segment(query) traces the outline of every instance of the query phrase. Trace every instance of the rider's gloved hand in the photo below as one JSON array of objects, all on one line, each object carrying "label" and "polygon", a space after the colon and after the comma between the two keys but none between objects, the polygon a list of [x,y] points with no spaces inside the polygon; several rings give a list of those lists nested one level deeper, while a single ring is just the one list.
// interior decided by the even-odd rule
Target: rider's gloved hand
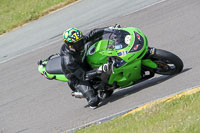
[{"label": "rider's gloved hand", "polygon": [[115,24],[115,26],[113,27],[117,28],[121,28],[121,25],[119,24]]},{"label": "rider's gloved hand", "polygon": [[105,28],[104,31],[110,33],[111,32],[112,33],[114,29],[114,27],[107,27],[109,28]]},{"label": "rider's gloved hand", "polygon": [[111,71],[110,64],[108,63],[105,64],[96,69],[88,71],[85,73],[84,80],[90,80],[94,78],[104,72],[108,72],[110,69]]},{"label": "rider's gloved hand", "polygon": [[113,31],[117,29],[114,28],[120,28],[122,27],[118,24],[114,25],[116,26],[111,26],[104,29],[104,31],[110,33],[115,32]]},{"label": "rider's gloved hand", "polygon": [[99,73],[106,72],[110,70],[109,65],[107,62],[106,64],[105,64],[101,66],[97,69],[97,73]]}]

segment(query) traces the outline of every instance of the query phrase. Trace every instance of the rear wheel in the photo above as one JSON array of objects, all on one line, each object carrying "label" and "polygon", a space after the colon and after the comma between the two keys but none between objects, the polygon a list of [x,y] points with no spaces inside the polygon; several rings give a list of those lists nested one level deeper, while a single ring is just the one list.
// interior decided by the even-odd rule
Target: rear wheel
[{"label": "rear wheel", "polygon": [[164,50],[158,49],[157,48],[156,53],[152,58],[152,59],[158,66],[159,67],[155,69],[155,73],[165,75],[172,75],[177,74],[181,72],[183,68],[183,63],[181,59],[179,57],[172,53]]}]

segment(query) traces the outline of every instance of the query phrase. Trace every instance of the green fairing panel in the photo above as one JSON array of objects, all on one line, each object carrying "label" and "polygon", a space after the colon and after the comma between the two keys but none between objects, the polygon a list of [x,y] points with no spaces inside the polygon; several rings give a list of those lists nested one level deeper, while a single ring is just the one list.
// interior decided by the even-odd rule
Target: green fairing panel
[{"label": "green fairing panel", "polygon": [[65,76],[64,74],[56,74],[55,77],[56,75],[56,80],[61,80],[59,81],[67,82],[68,80]]},{"label": "green fairing panel", "polygon": [[[46,72],[45,66],[41,65],[38,66],[38,71],[42,74],[44,75],[44,72],[48,78],[51,78],[55,76],[57,77],[55,79],[60,81],[67,82],[68,80],[65,76],[64,74],[50,74]],[[47,61],[44,61],[43,63],[44,65],[47,64]]]},{"label": "green fairing panel", "polygon": [[154,69],[158,67],[158,65],[150,59],[146,59],[142,60],[142,65],[146,66],[150,68],[153,68]]},{"label": "green fairing panel", "polygon": [[[109,84],[113,84],[115,81],[120,87],[124,87],[132,85],[135,81],[141,79],[141,65],[142,61],[141,60],[144,56],[145,55],[147,50],[148,50],[148,42],[146,37],[139,29],[131,27],[127,27],[129,28],[118,28],[120,35],[121,36],[117,39],[121,39],[120,43],[121,47],[117,47],[118,43],[115,41],[111,39],[106,40],[102,40],[96,43],[89,48],[87,55],[87,60],[90,65],[94,68],[98,67],[106,63],[107,63],[107,58],[111,56],[116,56],[124,60],[124,61],[128,63],[118,68],[114,68],[114,73],[112,73],[108,82]],[[139,51],[133,52],[129,52],[132,48],[135,41],[135,32],[141,36],[144,40],[144,42],[143,46]],[[109,46],[107,45],[112,45],[115,47],[113,48],[107,47]],[[147,65],[148,65],[148,61],[144,61],[143,63]]]},{"label": "green fairing panel", "polygon": [[[93,68],[99,67],[99,66],[104,64],[107,63],[107,57],[112,56],[117,56],[121,58],[122,59],[127,62],[131,62],[133,61],[141,54],[140,59],[144,56],[148,48],[148,42],[145,35],[138,29],[137,28],[130,27],[126,28],[116,28],[119,30],[123,30],[121,31],[126,32],[126,35],[130,35],[129,38],[130,36],[127,46],[121,49],[114,49],[108,48],[108,45],[114,45],[114,41],[112,40],[102,40],[96,43],[89,48],[87,54],[87,60],[88,62],[91,66]],[[140,34],[144,39],[144,47],[139,51],[131,53],[128,54],[132,47],[133,42],[134,44],[135,38],[134,31]],[[121,38],[124,40],[125,38],[126,37]]]},{"label": "green fairing panel", "polygon": [[[122,29],[128,31],[131,36],[131,40],[129,44],[126,48],[123,49],[126,51],[127,51],[127,54],[129,51],[129,54],[128,54],[125,56],[121,56],[121,57],[124,61],[129,62],[133,61],[138,58],[139,54],[140,56],[139,60],[140,59],[142,59],[148,49],[148,41],[146,37],[139,29],[132,27],[127,27],[129,28],[124,28]],[[144,47],[139,51],[130,53],[129,50],[130,51],[132,47],[132,43],[133,45],[135,41],[135,37],[134,32],[136,32],[143,37],[144,41]],[[120,52],[119,50],[118,52]]]},{"label": "green fairing panel", "polygon": [[132,85],[134,82],[135,81],[141,79],[141,60],[138,60],[133,63],[130,63],[126,65],[119,68],[114,68],[114,72],[115,73],[111,74],[109,81],[109,84],[114,84],[112,83],[117,82],[117,85],[121,86],[119,87],[124,87]]},{"label": "green fairing panel", "polygon": [[107,57],[110,56],[115,56],[117,55],[116,51],[110,50],[107,49],[107,45],[110,44],[114,43],[112,42],[114,41],[102,40],[94,44],[88,49],[87,56],[87,60],[90,65],[92,68],[96,68],[106,63],[107,63]]}]

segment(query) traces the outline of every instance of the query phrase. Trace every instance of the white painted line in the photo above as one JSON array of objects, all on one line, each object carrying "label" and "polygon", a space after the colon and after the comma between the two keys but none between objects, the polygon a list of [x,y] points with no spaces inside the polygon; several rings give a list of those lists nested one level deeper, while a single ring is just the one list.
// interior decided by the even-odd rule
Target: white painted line
[{"label": "white painted line", "polygon": [[[145,9],[150,7],[161,3],[166,1],[168,0],[160,0],[160,1],[153,3],[143,7],[144,8],[141,8],[133,12],[134,13],[138,12]],[[132,14],[133,13],[130,13],[126,15]]]},{"label": "white painted line", "polygon": [[[53,44],[57,42],[61,41],[61,39],[57,40],[56,40],[49,42],[51,43],[47,43],[43,45],[41,45],[26,52],[22,52],[22,53],[12,57],[10,57],[7,59],[0,61],[0,64],[5,63],[9,61],[24,55],[27,54],[28,54],[37,50],[45,47]],[[59,52],[59,51],[58,50],[58,52]],[[38,58],[38,60],[39,60],[39,59]]]}]

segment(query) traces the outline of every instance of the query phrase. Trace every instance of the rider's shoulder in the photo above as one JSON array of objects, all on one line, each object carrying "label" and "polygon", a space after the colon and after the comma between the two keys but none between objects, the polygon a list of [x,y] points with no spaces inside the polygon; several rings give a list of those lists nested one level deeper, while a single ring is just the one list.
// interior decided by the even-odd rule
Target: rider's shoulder
[{"label": "rider's shoulder", "polygon": [[69,49],[68,51],[66,44],[63,44],[61,47],[60,51],[61,55],[66,54],[70,53],[69,52]]}]

